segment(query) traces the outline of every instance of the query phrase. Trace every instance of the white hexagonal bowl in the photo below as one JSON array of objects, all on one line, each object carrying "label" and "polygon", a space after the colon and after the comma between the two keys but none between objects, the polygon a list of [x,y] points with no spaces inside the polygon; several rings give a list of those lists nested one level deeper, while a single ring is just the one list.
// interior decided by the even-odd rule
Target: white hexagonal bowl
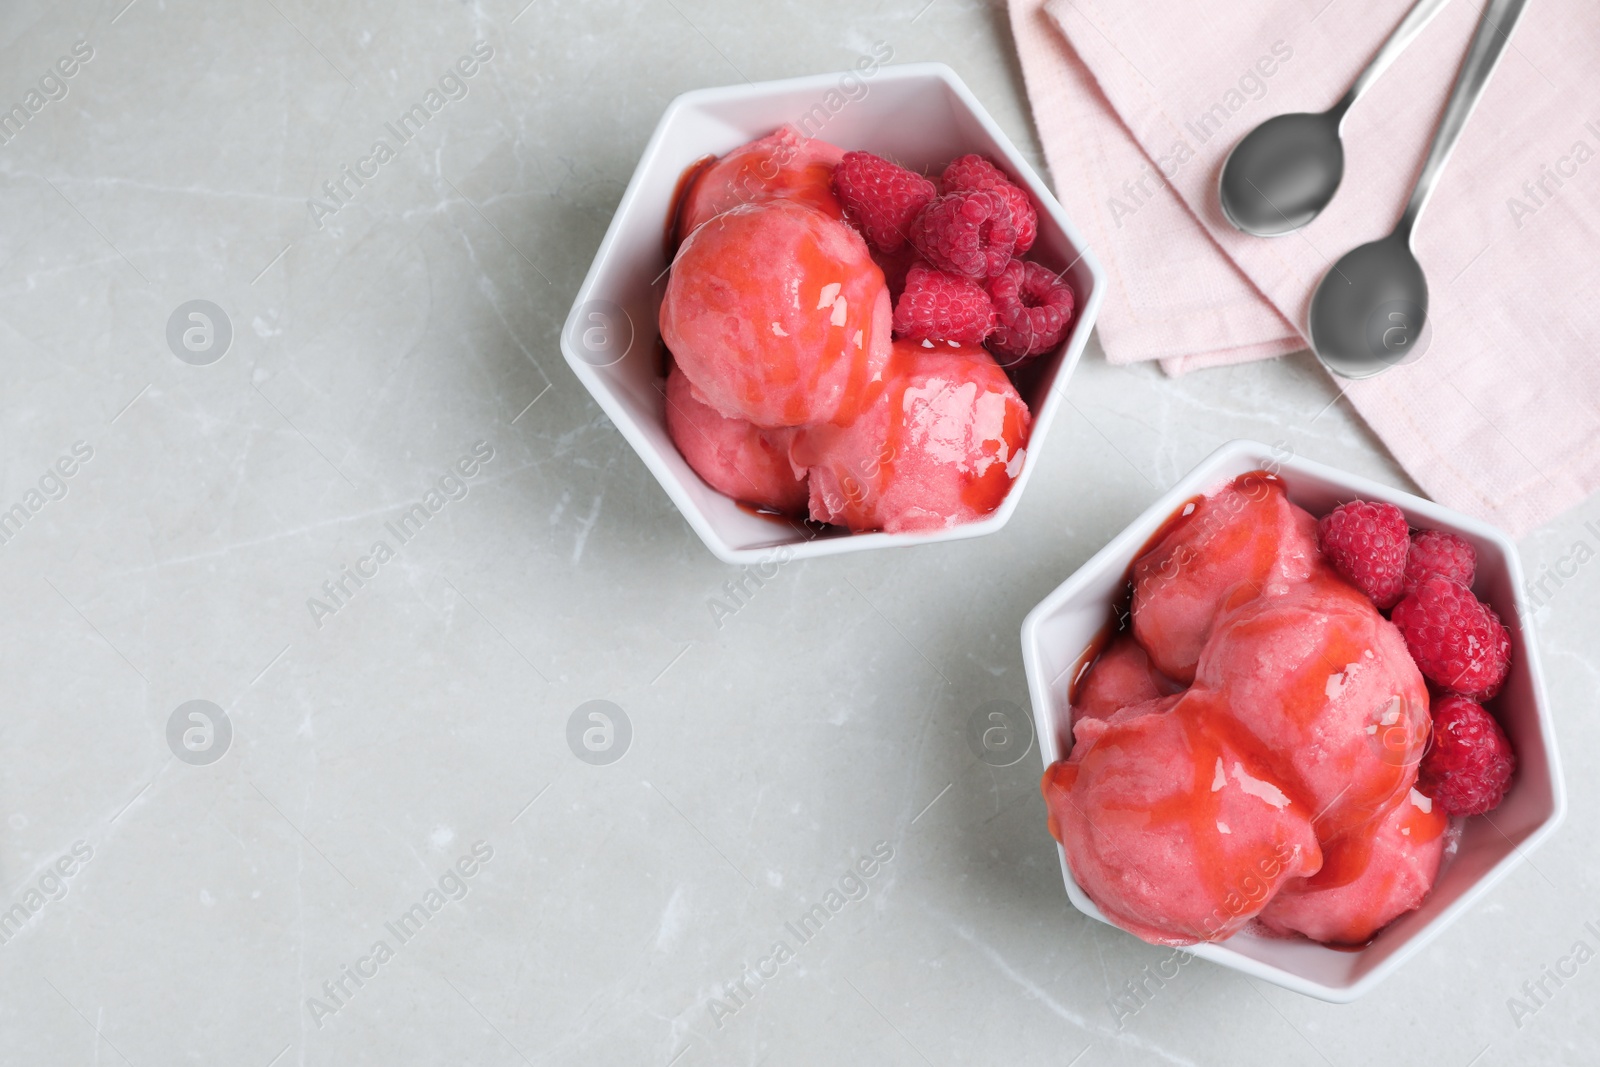
[{"label": "white hexagonal bowl", "polygon": [[[757,562],[784,545],[796,557],[950,540],[995,532],[1009,520],[1031,475],[1062,400],[1062,392],[1093,327],[1104,292],[1104,275],[1085,240],[1040,178],[952,70],[941,64],[911,64],[688,92],[670,103],[647,146],[575,300],[562,335],[562,352],[574,372],[647,465],[696,532],[717,557],[734,564]],[[1078,299],[1077,319],[1059,350],[1045,356],[1024,395],[1034,418],[1023,468],[999,509],[981,521],[934,532],[825,535],[754,514],[705,484],[679,455],[666,430],[657,321],[668,263],[664,248],[665,221],[684,170],[707,155],[723,154],[788,122],[843,148],[873,151],[919,170],[936,170],[955,157],[972,151],[989,155],[1028,189],[1039,209],[1039,236],[1029,256],[1065,274]]]},{"label": "white hexagonal bowl", "polygon": [[[1110,606],[1124,592],[1130,565],[1169,516],[1187,500],[1214,490],[1240,474],[1263,468],[1281,472],[1291,500],[1318,516],[1354,498],[1391,502],[1403,510],[1414,527],[1444,529],[1461,535],[1475,546],[1479,561],[1475,592],[1495,609],[1510,631],[1513,663],[1506,685],[1493,706],[1517,752],[1518,771],[1506,799],[1492,814],[1465,820],[1458,848],[1421,907],[1390,924],[1368,946],[1356,951],[1336,950],[1307,940],[1263,938],[1246,931],[1222,942],[1194,945],[1187,950],[1199,957],[1319,999],[1342,1003],[1361,997],[1418,952],[1475,903],[1556,829],[1566,810],[1565,791],[1516,548],[1505,535],[1493,527],[1414,495],[1250,441],[1233,441],[1213,453],[1031,611],[1022,627],[1023,656],[1044,764],[1046,768],[1070,748],[1069,687],[1085,652],[1107,624]],[[1067,891],[1074,906],[1094,919],[1110,922],[1075,882],[1063,849],[1058,848]]]}]

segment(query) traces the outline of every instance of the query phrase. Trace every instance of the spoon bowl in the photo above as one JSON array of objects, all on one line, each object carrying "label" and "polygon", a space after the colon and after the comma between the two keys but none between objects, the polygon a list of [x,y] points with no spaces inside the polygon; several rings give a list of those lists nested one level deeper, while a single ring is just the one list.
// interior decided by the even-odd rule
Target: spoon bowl
[{"label": "spoon bowl", "polygon": [[1376,81],[1449,0],[1417,0],[1342,98],[1324,113],[1290,113],[1269,119],[1251,131],[1230,152],[1219,177],[1219,201],[1225,217],[1238,230],[1256,236],[1280,236],[1309,224],[1331,201],[1344,175],[1344,153],[1339,131],[1344,116],[1371,84]]},{"label": "spoon bowl", "polygon": [[1344,152],[1338,128],[1343,108],[1335,112],[1283,114],[1263,122],[1237,143],[1225,161],[1219,181],[1219,200],[1224,214],[1235,228],[1255,236],[1278,236],[1297,230],[1312,221],[1331,201],[1344,175]]},{"label": "spoon bowl", "polygon": [[1397,231],[1384,238],[1357,247],[1340,258],[1322,279],[1312,298],[1309,320],[1312,347],[1323,364],[1344,378],[1368,378],[1421,357],[1431,334],[1427,328],[1428,286],[1424,273],[1409,246],[1408,236]]}]

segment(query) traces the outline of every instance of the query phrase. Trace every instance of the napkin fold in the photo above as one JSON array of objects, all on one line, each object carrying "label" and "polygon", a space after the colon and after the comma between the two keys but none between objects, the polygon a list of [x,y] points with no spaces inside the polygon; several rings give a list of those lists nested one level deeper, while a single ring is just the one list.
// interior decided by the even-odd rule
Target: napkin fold
[{"label": "napkin fold", "polygon": [[[1222,216],[1215,191],[1222,163],[1239,138],[1273,114],[1325,110],[1343,93],[1410,6],[1385,0],[1272,0],[1197,7],[1180,0],[1009,0],[1012,24],[1034,117],[1058,195],[1106,267],[1110,284],[1097,326],[1111,363],[1157,359],[1170,374],[1270,357],[1306,348],[1304,325],[1312,291],[1343,253],[1389,232],[1404,207],[1483,6],[1482,0],[1453,0],[1350,111],[1343,128],[1347,167],[1337,198],[1310,226],[1282,238],[1254,238],[1235,231]],[[1373,380],[1339,383],[1348,399],[1421,487],[1441,503],[1486,519],[1519,537],[1600,488],[1600,317],[1594,292],[1600,277],[1600,54],[1600,8],[1590,0],[1541,0],[1528,6],[1415,231],[1414,248],[1430,282],[1430,325],[1422,357]]]}]

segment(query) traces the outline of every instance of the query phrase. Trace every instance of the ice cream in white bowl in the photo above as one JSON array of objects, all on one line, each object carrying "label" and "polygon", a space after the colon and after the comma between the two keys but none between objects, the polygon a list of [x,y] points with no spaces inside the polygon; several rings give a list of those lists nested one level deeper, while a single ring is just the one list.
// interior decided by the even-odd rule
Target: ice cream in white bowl
[{"label": "ice cream in white bowl", "polygon": [[[1046,771],[1044,786],[1069,897],[1082,912],[1154,942],[1180,945],[1197,956],[1321,999],[1344,1003],[1364,994],[1437,935],[1554,830],[1565,810],[1564,790],[1514,545],[1499,531],[1418,497],[1254,443],[1240,440],[1215,452],[1033,610],[1023,625],[1023,652]],[[1516,774],[1491,816],[1444,819],[1435,802],[1418,790],[1418,763],[1426,757],[1428,692],[1397,628],[1320,557],[1314,517],[1357,499],[1395,505],[1412,528],[1459,535],[1477,554],[1475,593],[1505,622],[1511,664],[1492,706],[1516,754]],[[1133,582],[1132,627],[1113,613],[1126,603]],[[1117,708],[1131,693],[1147,702]],[[1190,538],[1196,522],[1212,526]]]},{"label": "ice cream in white bowl", "polygon": [[[1059,408],[1066,383],[1089,335],[1104,291],[1100,266],[1045,185],[955,74],[942,64],[885,66],[865,61],[856,71],[690,92],[672,102],[651,138],[573,306],[562,336],[563,352],[574,372],[641,456],[697,533],[718,557],[733,563],[758,562],[779,548],[804,557],[977,536],[1000,529],[1013,513]],[[875,514],[858,515],[856,483],[886,477],[882,451],[843,434],[832,444],[802,428],[849,424],[834,404],[849,401],[849,374],[804,397],[785,390],[781,378],[710,376],[711,363],[686,349],[677,362],[695,386],[686,394],[725,419],[748,398],[766,398],[749,412],[777,441],[712,421],[702,447],[677,448],[668,419],[669,366],[658,324],[669,285],[670,231],[756,226],[755,214],[766,234],[787,228],[798,241],[821,200],[813,171],[836,162],[835,151],[875,152],[912,170],[935,172],[958,157],[974,153],[991,159],[1037,208],[1037,232],[1028,255],[1070,284],[1077,304],[1066,336],[1015,381],[1030,416],[1024,448],[980,440],[983,453],[971,464],[970,514],[948,507],[934,521],[889,533],[893,520],[867,533],[773,517],[760,507],[766,495],[789,499],[766,454],[795,445],[825,472],[806,496],[810,511],[873,526]],[[788,125],[804,138],[789,160],[796,187],[781,206],[752,204],[743,187],[745,162],[729,154]],[[888,338],[874,338],[874,293],[846,293],[843,282],[822,311],[846,342],[883,353]],[[970,393],[958,375],[926,407],[930,426],[966,396],[974,425],[996,405]],[[716,324],[694,314],[669,315],[674,345],[694,347]],[[936,479],[913,464],[894,469],[914,490],[933,486]],[[722,158],[684,197],[683,186],[708,157]],[[991,469],[1003,473],[1008,489],[989,502]],[[708,413],[686,406],[677,419],[680,432]],[[792,332],[784,317],[772,313],[757,325]],[[757,472],[757,487],[741,470],[747,460]]]}]

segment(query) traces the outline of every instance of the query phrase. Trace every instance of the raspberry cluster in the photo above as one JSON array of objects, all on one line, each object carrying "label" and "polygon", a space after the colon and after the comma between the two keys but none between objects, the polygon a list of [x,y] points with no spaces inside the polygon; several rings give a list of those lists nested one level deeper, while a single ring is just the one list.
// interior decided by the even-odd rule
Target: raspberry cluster
[{"label": "raspberry cluster", "polygon": [[1496,613],[1473,593],[1477,559],[1472,545],[1456,534],[1438,530],[1411,531],[1403,511],[1391,504],[1355,500],[1335,508],[1318,522],[1318,546],[1336,570],[1365,593],[1380,610],[1390,610],[1390,621],[1399,629],[1418,668],[1434,690],[1431,743],[1419,769],[1417,788],[1453,815],[1477,815],[1497,807],[1509,787],[1515,766],[1515,756],[1506,734],[1485,704],[1499,693],[1511,668],[1510,634]]},{"label": "raspberry cluster", "polygon": [[1019,258],[1033,246],[1038,232],[1038,214],[1029,194],[989,160],[974,153],[957,158],[934,181],[872,153],[848,151],[833,172],[833,188],[850,221],[868,242],[888,279],[894,299],[894,336],[927,343],[985,344],[1003,367],[1015,370],[1062,343],[1073,321],[1075,296],[1069,284],[1045,266]]}]

